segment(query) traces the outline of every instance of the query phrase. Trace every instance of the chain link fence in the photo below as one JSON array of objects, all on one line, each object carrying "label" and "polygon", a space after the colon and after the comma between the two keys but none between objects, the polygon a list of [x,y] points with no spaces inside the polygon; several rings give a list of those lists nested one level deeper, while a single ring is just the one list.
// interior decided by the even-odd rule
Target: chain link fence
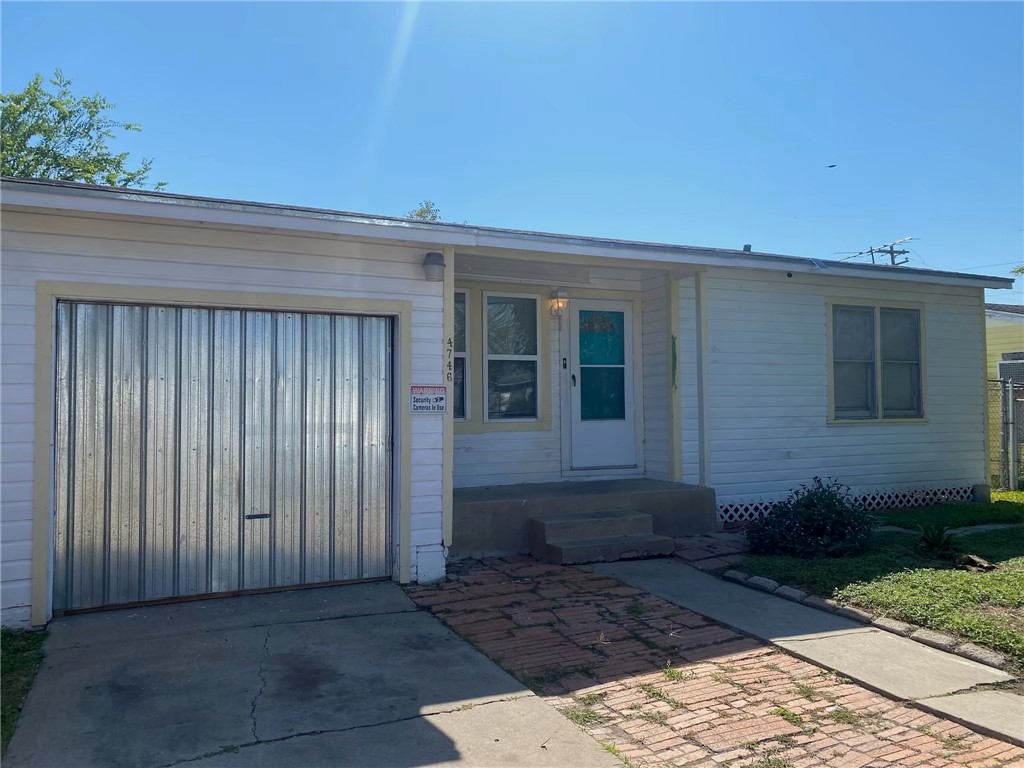
[{"label": "chain link fence", "polygon": [[995,489],[1024,490],[1024,383],[1005,380],[989,380],[987,391],[987,399],[989,474],[991,486]]}]

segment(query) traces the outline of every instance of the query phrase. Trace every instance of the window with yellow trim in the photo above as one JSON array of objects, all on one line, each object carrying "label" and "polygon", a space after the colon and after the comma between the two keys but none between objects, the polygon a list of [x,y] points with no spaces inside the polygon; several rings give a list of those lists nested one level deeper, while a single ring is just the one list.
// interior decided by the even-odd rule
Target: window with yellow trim
[{"label": "window with yellow trim", "polygon": [[537,297],[485,294],[484,307],[484,351],[485,413],[487,421],[537,420],[539,412],[539,303]]},{"label": "window with yellow trim", "polygon": [[833,418],[838,421],[923,418],[921,314],[919,309],[865,305],[833,305],[831,350]]},{"label": "window with yellow trim", "polygon": [[468,403],[467,396],[468,388],[467,349],[467,292],[456,291],[455,296],[454,327],[453,393],[453,418],[463,420],[468,419]]}]

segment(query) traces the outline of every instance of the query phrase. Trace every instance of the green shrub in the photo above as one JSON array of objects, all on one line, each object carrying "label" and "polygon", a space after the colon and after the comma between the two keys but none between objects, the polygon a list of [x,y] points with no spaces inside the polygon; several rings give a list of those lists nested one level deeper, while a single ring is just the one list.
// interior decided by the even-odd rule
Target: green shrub
[{"label": "green shrub", "polygon": [[806,558],[817,557],[837,557],[863,551],[868,545],[874,523],[873,518],[859,505],[855,503],[848,487],[830,478],[826,483],[816,476],[810,485],[802,485],[783,500],[773,504],[767,513],[749,523],[746,531],[751,553],[757,555],[786,555]]},{"label": "green shrub", "polygon": [[918,545],[924,552],[942,558],[951,558],[957,554],[953,538],[946,527],[941,525],[918,525],[921,536]]}]

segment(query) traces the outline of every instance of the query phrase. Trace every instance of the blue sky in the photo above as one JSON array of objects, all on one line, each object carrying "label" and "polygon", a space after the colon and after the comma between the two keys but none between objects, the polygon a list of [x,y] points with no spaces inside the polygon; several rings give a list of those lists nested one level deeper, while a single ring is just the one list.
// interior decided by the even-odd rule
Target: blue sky
[{"label": "blue sky", "polygon": [[[170,191],[402,215],[424,198],[433,199],[446,219],[499,226],[726,247],[752,243],[755,249],[823,258],[912,235],[912,265],[1003,275],[1024,255],[1024,3],[946,3],[368,4],[326,3],[3,3],[2,88],[19,90],[33,74],[61,67],[79,91],[99,91],[118,105],[117,116],[144,126],[118,146],[155,160],[153,179],[166,180]],[[990,300],[1021,303],[1020,287],[990,294]]]}]

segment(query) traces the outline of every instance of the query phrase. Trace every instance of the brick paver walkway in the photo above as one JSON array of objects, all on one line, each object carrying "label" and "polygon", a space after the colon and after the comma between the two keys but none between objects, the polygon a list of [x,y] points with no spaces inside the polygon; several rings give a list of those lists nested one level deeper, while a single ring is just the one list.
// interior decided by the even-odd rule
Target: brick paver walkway
[{"label": "brick paver walkway", "polygon": [[630,766],[751,766],[767,768],[894,766],[1024,766],[1023,750],[881,696],[670,603],[606,577],[577,569],[539,563],[526,556],[455,564],[447,584],[409,589],[412,600],[435,615],[591,734]]}]

